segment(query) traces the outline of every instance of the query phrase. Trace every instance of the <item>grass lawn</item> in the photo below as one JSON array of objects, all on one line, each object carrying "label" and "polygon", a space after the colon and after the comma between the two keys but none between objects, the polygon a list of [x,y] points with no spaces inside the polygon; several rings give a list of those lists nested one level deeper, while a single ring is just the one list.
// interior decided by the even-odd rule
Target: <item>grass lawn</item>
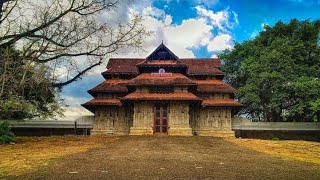
[{"label": "grass lawn", "polygon": [[314,163],[320,165],[320,142],[305,141],[291,140],[269,140],[249,139],[226,138],[225,140],[236,144],[240,146],[260,152],[290,160],[296,160],[305,162]]},{"label": "grass lawn", "polygon": [[43,166],[46,166],[52,162],[53,160],[61,157],[67,155],[84,152],[90,149],[98,147],[106,143],[108,143],[117,139],[116,137],[90,136],[91,137],[77,136],[58,136],[54,137],[17,137],[17,141],[15,145],[0,145],[0,153],[1,157],[0,166],[0,176],[11,175],[18,175],[23,174],[30,171],[35,170]]}]

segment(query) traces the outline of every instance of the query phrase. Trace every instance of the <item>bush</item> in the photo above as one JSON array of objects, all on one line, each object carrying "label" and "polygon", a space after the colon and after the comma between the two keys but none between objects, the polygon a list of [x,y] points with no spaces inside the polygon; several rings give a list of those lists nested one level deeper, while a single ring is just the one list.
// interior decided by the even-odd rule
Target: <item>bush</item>
[{"label": "bush", "polygon": [[16,98],[12,98],[10,99],[0,100],[0,119],[5,119],[9,120],[14,119],[18,119],[18,120],[26,118],[32,118],[35,111],[35,106],[31,103],[27,101],[23,100],[15,99]]},{"label": "bush", "polygon": [[16,139],[14,134],[10,131],[9,123],[5,121],[5,122],[0,123],[0,144],[4,144],[8,143],[15,142]]}]

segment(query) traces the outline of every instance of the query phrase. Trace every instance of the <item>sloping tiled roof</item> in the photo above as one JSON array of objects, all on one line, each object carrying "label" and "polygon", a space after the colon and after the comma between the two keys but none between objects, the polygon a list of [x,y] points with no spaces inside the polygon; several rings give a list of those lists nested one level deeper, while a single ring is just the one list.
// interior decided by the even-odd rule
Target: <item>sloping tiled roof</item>
[{"label": "sloping tiled roof", "polygon": [[102,92],[128,92],[128,90],[126,84],[130,81],[127,79],[110,79],[106,80],[100,84],[93,88],[88,91],[89,94],[94,95],[95,93]]},{"label": "sloping tiled roof", "polygon": [[200,92],[207,92],[224,93],[234,93],[235,91],[235,89],[226,83],[221,80],[194,80],[194,82],[196,82],[198,86],[197,87],[197,91]]},{"label": "sloping tiled roof", "polygon": [[90,106],[104,105],[115,106],[121,106],[122,104],[119,99],[115,99],[103,98],[97,98],[93,99],[89,101],[84,104],[81,105],[85,107]]},{"label": "sloping tiled roof", "polygon": [[191,75],[194,74],[198,74],[221,75],[224,73],[220,70],[221,62],[219,59],[208,58],[210,59],[180,59],[176,61],[178,62],[172,62],[168,60],[161,61],[157,60],[152,60],[151,62],[147,62],[146,59],[142,59],[118,58],[111,58],[108,63],[106,71],[101,74],[110,74],[114,73],[127,74],[137,74],[138,72],[137,66],[138,64],[142,65],[146,63],[149,63],[149,65],[174,66],[188,66],[188,70],[187,73]]},{"label": "sloping tiled roof", "polygon": [[155,73],[142,73],[142,74],[136,77],[129,81],[128,85],[190,85],[195,84],[194,82],[187,77],[179,73],[172,73],[164,74],[162,77],[161,74]]},{"label": "sloping tiled roof", "polygon": [[208,59],[180,59],[181,62],[186,64],[188,65],[188,69],[187,73],[191,75],[194,74],[207,74],[212,75],[223,74],[223,72],[219,69],[221,65],[221,61],[219,59],[215,59],[212,58]]},{"label": "sloping tiled roof", "polygon": [[111,58],[108,63],[107,66],[107,70],[101,74],[118,73],[122,73],[127,74],[125,73],[132,74],[136,74],[138,73],[137,64],[140,63],[146,59],[136,59],[124,58],[126,59],[120,58]]},{"label": "sloping tiled roof", "polygon": [[179,60],[144,60],[146,61],[142,61],[142,62],[137,64],[137,66],[176,66],[174,67],[178,66],[182,66],[187,67],[188,65],[184,63],[183,63]]},{"label": "sloping tiled roof", "polygon": [[142,93],[134,92],[120,99],[125,100],[194,100],[202,100],[199,98],[191,93],[167,93],[169,94],[161,93]]},{"label": "sloping tiled roof", "polygon": [[205,99],[203,100],[201,105],[204,106],[217,106],[215,107],[224,106],[233,106],[231,107],[243,106],[240,103],[232,99]]}]

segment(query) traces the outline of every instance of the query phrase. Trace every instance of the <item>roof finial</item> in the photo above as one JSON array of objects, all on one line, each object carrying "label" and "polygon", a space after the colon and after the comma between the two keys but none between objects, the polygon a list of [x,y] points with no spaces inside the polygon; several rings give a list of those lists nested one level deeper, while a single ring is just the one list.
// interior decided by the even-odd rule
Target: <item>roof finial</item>
[{"label": "roof finial", "polygon": [[163,44],[163,39],[162,42],[161,44]]}]

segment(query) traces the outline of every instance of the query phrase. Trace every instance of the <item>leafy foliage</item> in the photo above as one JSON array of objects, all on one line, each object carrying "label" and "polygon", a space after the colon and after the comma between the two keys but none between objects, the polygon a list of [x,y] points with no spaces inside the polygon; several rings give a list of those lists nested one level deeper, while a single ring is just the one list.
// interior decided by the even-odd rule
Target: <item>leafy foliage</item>
[{"label": "leafy foliage", "polygon": [[274,27],[265,26],[263,31],[255,38],[241,43],[236,43],[234,50],[227,50],[220,56],[223,61],[223,69],[226,74],[226,80],[233,86],[238,89],[236,94],[239,99],[246,107],[240,112],[247,115],[251,118],[268,121],[319,121],[320,115],[320,52],[319,44],[320,20],[314,22],[306,21],[300,21],[293,19],[287,25],[280,21],[276,23]]},{"label": "leafy foliage", "polygon": [[16,138],[15,140],[15,136],[10,130],[9,123],[5,121],[1,123],[0,124],[0,144],[4,144],[8,143],[15,142]]},{"label": "leafy foliage", "polygon": [[33,64],[23,60],[19,52],[11,48],[4,49],[0,49],[0,57],[2,60],[0,63],[0,119],[16,119],[31,118],[35,116],[53,116],[55,112],[60,113],[61,109],[58,104],[59,100],[55,97],[56,91],[52,86],[47,74],[48,70],[46,66],[42,64]]}]

